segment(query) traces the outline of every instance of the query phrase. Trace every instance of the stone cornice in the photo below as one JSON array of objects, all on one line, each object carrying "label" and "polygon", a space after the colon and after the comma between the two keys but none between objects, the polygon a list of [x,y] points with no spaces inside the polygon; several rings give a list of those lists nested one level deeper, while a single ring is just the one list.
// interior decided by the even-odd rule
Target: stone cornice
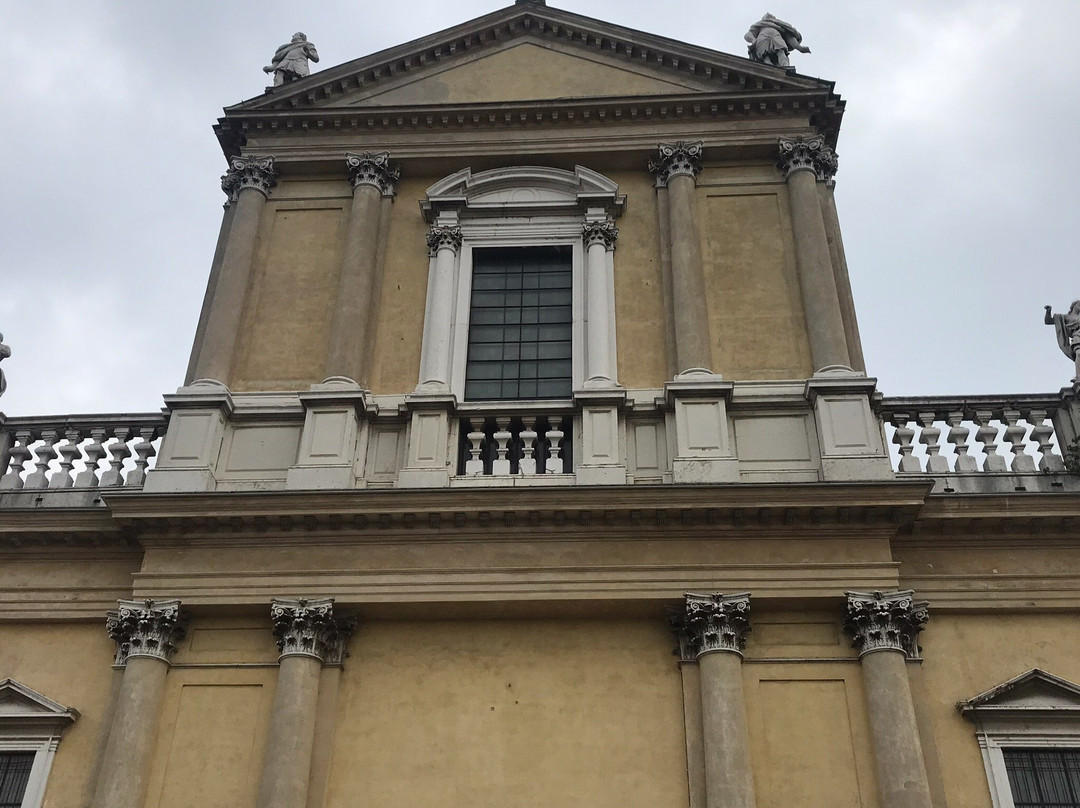
[{"label": "stone cornice", "polygon": [[[237,154],[249,137],[302,137],[312,131],[347,136],[366,132],[382,139],[395,133],[423,131],[502,132],[512,129],[578,131],[599,125],[621,125],[621,139],[634,123],[685,122],[699,128],[704,121],[761,120],[774,127],[779,114],[806,123],[806,119],[831,144],[835,144],[844,106],[833,95],[821,90],[795,89],[769,92],[711,92],[559,100],[337,108],[304,108],[293,110],[247,110],[232,112],[214,127],[225,155]],[[775,148],[777,134],[764,132],[762,146]],[[404,145],[394,147],[396,159],[405,159]],[[284,161],[288,154],[275,145],[275,156]],[[734,146],[746,143],[745,133],[732,140]],[[649,149],[655,147],[656,133],[651,131]],[[453,153],[461,152],[460,145],[455,145]],[[714,145],[710,138],[705,145]]]}]

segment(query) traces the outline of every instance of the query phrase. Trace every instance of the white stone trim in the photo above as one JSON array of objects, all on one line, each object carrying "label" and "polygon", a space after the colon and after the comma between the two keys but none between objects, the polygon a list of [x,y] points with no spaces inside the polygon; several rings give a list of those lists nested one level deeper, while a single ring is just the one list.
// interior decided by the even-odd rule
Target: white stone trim
[{"label": "white stone trim", "polygon": [[20,808],[40,808],[43,802],[48,777],[62,733],[77,718],[78,713],[10,679],[0,680],[0,697],[7,693],[14,694],[14,698],[0,700],[0,752],[31,752],[35,754],[30,774]]},{"label": "white stone trim", "polygon": [[5,730],[0,722],[0,752],[34,752],[35,756],[20,808],[40,808],[43,802],[48,777],[59,741],[59,736],[40,739],[34,738],[10,738],[4,737]]},{"label": "white stone trim", "polygon": [[1080,723],[1067,727],[1039,726],[1037,722],[1030,728],[1017,728],[1011,731],[980,731],[976,734],[981,750],[994,808],[1015,808],[1003,753],[1004,748],[1049,748],[1080,749]]}]

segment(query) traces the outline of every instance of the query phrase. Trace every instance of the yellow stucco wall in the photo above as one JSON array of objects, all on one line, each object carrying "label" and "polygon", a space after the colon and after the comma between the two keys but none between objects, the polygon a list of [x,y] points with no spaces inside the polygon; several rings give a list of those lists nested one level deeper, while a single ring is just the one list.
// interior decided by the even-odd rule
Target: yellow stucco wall
[{"label": "yellow stucco wall", "polygon": [[83,808],[90,798],[89,788],[111,698],[113,676],[112,663],[115,647],[104,631],[103,616],[101,621],[90,623],[0,623],[0,679],[11,678],[53,700],[79,711],[80,717],[64,734],[57,751],[47,785],[44,808]]},{"label": "yellow stucco wall", "polygon": [[932,718],[949,805],[964,808],[990,808],[991,802],[985,771],[973,724],[959,715],[956,705],[1035,667],[1080,684],[1080,619],[1069,613],[1044,614],[1015,612],[1010,614],[935,613],[921,639],[925,661],[923,665],[929,709]]},{"label": "yellow stucco wall", "polygon": [[326,808],[344,808],[355,805],[438,805],[447,808],[501,808],[584,805],[600,808],[685,808],[688,799],[680,679],[671,652],[671,639],[662,621],[537,621],[373,623],[362,626],[351,647],[354,661],[345,667]]},{"label": "yellow stucco wall", "polygon": [[562,53],[555,49],[530,43],[521,43],[499,52],[406,84],[355,103],[359,105],[398,105],[444,103],[470,103],[582,97],[644,95],[687,92],[687,86],[578,56]]}]

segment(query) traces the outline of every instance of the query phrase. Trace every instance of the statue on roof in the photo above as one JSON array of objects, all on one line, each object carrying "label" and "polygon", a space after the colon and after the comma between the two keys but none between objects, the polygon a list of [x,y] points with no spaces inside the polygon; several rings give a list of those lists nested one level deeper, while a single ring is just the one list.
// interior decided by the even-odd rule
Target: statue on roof
[{"label": "statue on roof", "polygon": [[1044,306],[1045,312],[1044,323],[1055,327],[1058,344],[1064,354],[1076,363],[1076,375],[1072,382],[1080,384],[1080,300],[1075,300],[1066,314],[1053,314],[1051,306]]},{"label": "statue on roof", "polygon": [[[11,348],[3,342],[3,334],[0,332],[0,361],[11,356]],[[0,396],[2,396],[6,390],[7,386],[6,378],[2,369],[0,369]]]},{"label": "statue on roof", "polygon": [[310,75],[309,60],[317,63],[320,59],[315,47],[302,32],[296,32],[290,42],[279,47],[272,60],[272,64],[263,68],[264,72],[274,74],[274,87],[280,86],[284,84]]},{"label": "statue on roof", "polygon": [[788,55],[793,49],[803,53],[810,53],[810,49],[802,44],[802,35],[792,25],[777,18],[770,13],[766,13],[762,19],[752,25],[743,38],[748,42],[749,58],[755,61],[783,68],[790,67]]}]

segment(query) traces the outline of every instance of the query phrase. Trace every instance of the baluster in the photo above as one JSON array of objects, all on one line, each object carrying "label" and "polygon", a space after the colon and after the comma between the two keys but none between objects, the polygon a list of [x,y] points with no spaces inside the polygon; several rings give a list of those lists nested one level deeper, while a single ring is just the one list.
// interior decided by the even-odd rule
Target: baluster
[{"label": "baluster", "polygon": [[156,427],[144,427],[139,430],[140,442],[133,447],[136,455],[135,467],[128,475],[125,485],[130,486],[142,486],[145,482],[149,461],[156,453],[153,444],[156,431]]},{"label": "baluster", "polygon": [[36,469],[26,478],[25,487],[31,489],[48,487],[49,468],[50,462],[58,456],[55,446],[59,439],[59,431],[54,429],[46,429],[41,432],[40,439],[43,443],[37,448],[35,461]]},{"label": "baluster", "polygon": [[523,425],[519,436],[522,443],[522,457],[519,461],[519,473],[525,475],[533,475],[537,473],[537,462],[535,457],[536,445],[538,434],[535,429],[536,423],[535,417],[527,420],[523,419]]},{"label": "baluster", "polygon": [[956,449],[955,471],[959,473],[966,472],[978,472],[978,465],[976,457],[971,453],[969,442],[973,430],[962,425],[963,417],[963,412],[959,411],[947,412],[946,421],[950,428],[946,439],[954,444]]},{"label": "baluster", "polygon": [[548,456],[546,462],[546,473],[551,474],[560,474],[564,473],[564,462],[562,458],[562,442],[564,438],[564,432],[555,426],[558,422],[553,419],[549,428],[545,433],[545,437],[548,447]]},{"label": "baluster", "polygon": [[512,437],[509,427],[511,418],[504,416],[495,417],[496,429],[493,436],[497,446],[495,459],[493,463],[493,475],[510,475],[509,443]]},{"label": "baluster", "polygon": [[[481,421],[481,430],[477,431],[469,431],[467,434],[469,456],[465,464],[465,475],[482,475],[484,472],[484,462],[481,456],[483,449],[483,443],[485,438],[485,434],[482,430],[483,425]],[[466,422],[468,428],[471,430],[471,422]]]},{"label": "baluster", "polygon": [[976,440],[982,443],[986,457],[983,467],[983,472],[1003,472],[1008,471],[1008,465],[1005,457],[1000,454],[997,438],[998,434],[998,428],[991,424],[993,413],[987,410],[976,410],[973,419],[978,428],[976,432]]},{"label": "baluster", "polygon": [[103,444],[106,438],[107,429],[99,427],[94,427],[89,430],[91,442],[83,449],[86,458],[86,468],[75,477],[75,487],[97,487],[99,481],[97,471],[100,460],[107,454]]},{"label": "baluster", "polygon": [[1052,438],[1054,433],[1054,427],[1046,424],[1047,414],[1046,410],[1032,410],[1029,414],[1028,420],[1032,425],[1031,440],[1037,443],[1042,456],[1038,467],[1041,472],[1062,472],[1065,468],[1063,458],[1053,452]]},{"label": "baluster", "polygon": [[70,429],[65,434],[66,443],[58,448],[60,459],[60,468],[52,477],[49,483],[49,489],[66,489],[74,486],[73,468],[75,463],[81,456],[79,445],[82,439],[82,433],[76,429]]},{"label": "baluster", "polygon": [[24,464],[33,456],[29,447],[33,440],[32,432],[28,430],[20,430],[15,433],[16,445],[9,450],[10,464],[6,474],[0,480],[0,490],[16,490],[25,487],[22,475]]},{"label": "baluster", "polygon": [[113,436],[118,440],[108,447],[110,468],[101,475],[100,487],[107,487],[120,486],[124,484],[123,471],[123,465],[125,461],[131,454],[131,449],[126,445],[131,432],[130,428],[123,427],[114,429]]},{"label": "baluster", "polygon": [[894,413],[893,422],[896,427],[892,440],[898,447],[900,456],[898,471],[903,472],[921,472],[922,468],[918,459],[912,455],[914,438],[916,434],[915,430],[906,426],[911,419],[910,413]]},{"label": "baluster", "polygon": [[1024,438],[1027,432],[1027,428],[1017,423],[1022,415],[1016,410],[1005,410],[1002,414],[1007,425],[1004,434],[1004,439],[1011,444],[1014,455],[1011,470],[1015,473],[1034,473],[1036,469],[1034,458],[1027,454]]},{"label": "baluster", "polygon": [[940,455],[941,448],[940,443],[941,429],[935,426],[935,412],[922,412],[918,414],[918,419],[922,426],[921,434],[919,440],[926,448],[927,455],[926,472],[931,473],[949,473],[950,469],[948,459]]}]

